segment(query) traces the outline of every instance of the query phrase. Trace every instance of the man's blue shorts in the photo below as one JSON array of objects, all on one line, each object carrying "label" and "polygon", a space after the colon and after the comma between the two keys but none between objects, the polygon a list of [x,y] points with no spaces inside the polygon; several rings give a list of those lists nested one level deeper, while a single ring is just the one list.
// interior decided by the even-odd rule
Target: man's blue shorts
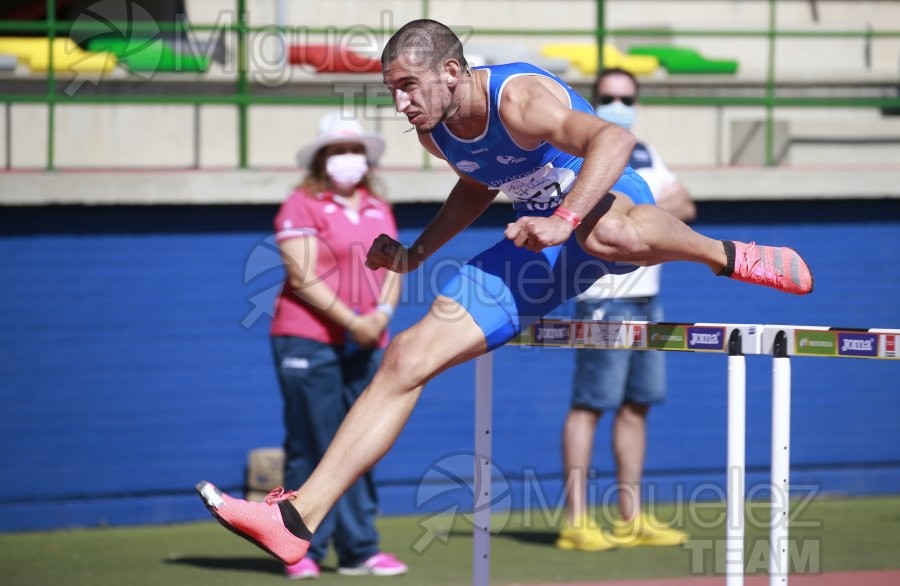
[{"label": "man's blue shorts", "polygon": [[[467,310],[484,333],[489,350],[497,348],[516,336],[525,328],[567,300],[583,292],[598,279],[608,274],[623,274],[635,271],[636,265],[607,261],[590,255],[581,248],[574,234],[563,244],[547,248],[537,253],[518,247],[506,238],[474,257],[442,287],[440,294],[454,300]],[[637,204],[653,204],[654,200],[648,186],[640,176],[629,168],[609,190],[627,195]]]},{"label": "man's blue shorts", "polygon": [[[572,407],[598,412],[618,409],[625,401],[648,406],[665,400],[665,353],[656,351],[601,350],[575,348],[576,367],[573,379],[571,402]],[[623,321],[641,321],[660,322],[664,320],[663,310],[657,295],[649,298],[619,299],[608,299],[597,301],[578,301],[574,315],[575,319],[616,322]]]}]

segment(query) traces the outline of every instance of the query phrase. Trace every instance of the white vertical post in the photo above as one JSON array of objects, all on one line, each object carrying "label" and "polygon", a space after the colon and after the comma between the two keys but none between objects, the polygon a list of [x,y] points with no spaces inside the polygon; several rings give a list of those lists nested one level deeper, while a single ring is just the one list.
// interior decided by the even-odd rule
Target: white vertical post
[{"label": "white vertical post", "polygon": [[[275,22],[276,26],[283,27],[287,26],[287,15],[286,0],[275,0]],[[289,48],[289,35],[285,32],[280,33],[281,43],[279,59],[279,63],[283,69],[287,69],[289,60],[288,56]]]},{"label": "white vertical post", "polygon": [[472,582],[473,586],[488,586],[490,579],[490,531],[492,468],[492,383],[493,355],[489,353],[476,359],[475,411],[475,455],[473,489],[473,577]]},{"label": "white vertical post", "polygon": [[770,556],[769,563],[770,586],[786,586],[788,582],[789,564],[788,522],[789,516],[790,423],[791,381],[791,366],[787,351],[786,333],[782,330],[777,333],[774,344],[773,361],[772,419],[771,496]]},{"label": "white vertical post", "polygon": [[742,352],[741,333],[739,329],[734,329],[729,338],[728,376],[727,437],[726,543],[725,556],[726,586],[744,586],[744,538],[745,516],[745,452],[746,430],[746,359]]}]

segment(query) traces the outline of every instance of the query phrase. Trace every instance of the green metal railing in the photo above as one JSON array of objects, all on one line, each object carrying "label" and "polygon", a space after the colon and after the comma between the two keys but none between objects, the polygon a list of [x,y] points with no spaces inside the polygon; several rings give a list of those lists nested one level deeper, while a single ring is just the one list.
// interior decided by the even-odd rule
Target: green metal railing
[{"label": "green metal railing", "polygon": [[[235,33],[237,41],[237,71],[234,93],[219,95],[68,95],[58,92],[53,60],[52,40],[61,34],[68,34],[76,22],[56,20],[56,0],[46,0],[47,16],[44,22],[0,21],[0,33],[45,33],[50,41],[46,94],[22,94],[0,93],[1,103],[42,103],[47,105],[48,115],[46,170],[54,171],[55,131],[55,112],[58,105],[80,104],[211,105],[234,105],[238,112],[238,164],[241,169],[249,168],[249,107],[253,105],[348,105],[347,96],[289,96],[259,95],[252,93],[248,60],[248,38],[250,34],[277,31],[283,33],[334,34],[335,28],[250,26],[245,0],[236,0],[237,22],[233,24],[205,24],[130,22],[77,23],[78,32],[108,32],[113,25],[134,33],[210,31]],[[776,108],[789,107],[844,108],[900,108],[900,97],[780,97],[776,91],[776,39],[781,38],[867,38],[900,38],[900,30],[837,30],[833,31],[777,30],[777,0],[769,0],[769,21],[766,30],[726,30],[606,28],[606,0],[594,0],[596,4],[596,26],[591,29],[478,29],[478,36],[570,36],[595,37],[599,53],[608,37],[703,37],[767,39],[768,48],[765,96],[711,97],[643,96],[641,102],[647,105],[734,107],[741,106],[765,108],[765,158],[767,165],[775,165],[773,140],[774,112]],[[391,106],[390,97],[358,95],[349,99],[354,106]],[[429,15],[429,0],[419,0],[423,17]],[[348,27],[341,32],[365,31],[372,32],[369,28]],[[391,34],[395,30],[382,30],[382,34]],[[598,61],[602,67],[602,53]]]}]

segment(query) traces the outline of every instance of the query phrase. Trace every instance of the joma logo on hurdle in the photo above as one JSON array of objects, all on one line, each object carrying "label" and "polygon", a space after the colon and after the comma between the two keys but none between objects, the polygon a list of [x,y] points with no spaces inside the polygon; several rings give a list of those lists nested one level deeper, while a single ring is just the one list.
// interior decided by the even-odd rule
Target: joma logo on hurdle
[{"label": "joma logo on hurdle", "polygon": [[724,347],[724,330],[719,327],[690,327],[688,330],[688,348],[698,350],[722,350]]},{"label": "joma logo on hurdle", "polygon": [[563,324],[554,325],[542,324],[535,326],[535,334],[534,338],[537,343],[544,343],[548,342],[553,343],[568,343],[570,336],[570,329],[569,325]]},{"label": "joma logo on hurdle", "polygon": [[876,357],[878,349],[878,338],[875,334],[840,333],[838,353],[842,355],[870,357]]}]

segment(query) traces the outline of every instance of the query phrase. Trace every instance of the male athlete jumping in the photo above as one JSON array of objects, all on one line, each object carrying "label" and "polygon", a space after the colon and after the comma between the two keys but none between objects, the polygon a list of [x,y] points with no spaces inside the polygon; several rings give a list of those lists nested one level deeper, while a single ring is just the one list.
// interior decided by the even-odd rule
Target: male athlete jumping
[{"label": "male athlete jumping", "polygon": [[628,131],[596,118],[589,103],[554,75],[531,65],[520,63],[469,69],[458,37],[448,27],[431,20],[416,20],[402,27],[389,41],[382,55],[383,77],[399,112],[408,118],[425,150],[446,160],[460,177],[440,211],[409,249],[384,234],[374,241],[367,258],[368,268],[410,272],[484,212],[500,190],[512,199],[517,219],[507,226],[502,240],[470,261],[441,291],[425,318],[394,338],[373,381],[351,409],[325,455],[306,483],[295,491],[274,491],[264,504],[232,498],[204,480],[197,487],[207,507],[222,524],[290,565],[305,556],[311,534],[342,493],[389,450],[409,417],[425,384],[441,371],[503,345],[527,326],[567,299],[578,294],[603,275],[631,272],[638,266],[678,260],[705,264],[715,274],[800,295],[812,292],[813,278],[804,260],[791,249],[716,240],[703,236],[655,205],[646,183],[626,165],[636,139]]}]

